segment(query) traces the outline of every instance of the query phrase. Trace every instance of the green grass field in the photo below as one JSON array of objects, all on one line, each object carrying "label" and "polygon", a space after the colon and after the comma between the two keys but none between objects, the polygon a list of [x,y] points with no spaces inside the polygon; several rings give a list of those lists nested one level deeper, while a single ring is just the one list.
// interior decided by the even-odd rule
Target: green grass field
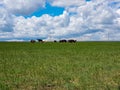
[{"label": "green grass field", "polygon": [[0,90],[120,90],[120,42],[87,42],[67,43],[39,43],[19,42],[0,42]]}]

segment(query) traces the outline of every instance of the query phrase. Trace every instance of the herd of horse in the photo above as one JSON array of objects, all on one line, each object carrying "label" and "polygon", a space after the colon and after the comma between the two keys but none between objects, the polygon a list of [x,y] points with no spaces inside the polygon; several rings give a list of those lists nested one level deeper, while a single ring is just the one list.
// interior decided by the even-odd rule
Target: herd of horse
[{"label": "herd of horse", "polygon": [[[56,40],[52,41],[55,42],[65,43],[69,42],[70,43],[74,43],[78,41],[73,39],[65,40],[67,39],[63,39],[58,41]],[[47,42],[42,40],[42,39],[37,39],[38,42],[42,43]],[[35,43],[37,41],[35,40],[30,40],[31,43]]]}]

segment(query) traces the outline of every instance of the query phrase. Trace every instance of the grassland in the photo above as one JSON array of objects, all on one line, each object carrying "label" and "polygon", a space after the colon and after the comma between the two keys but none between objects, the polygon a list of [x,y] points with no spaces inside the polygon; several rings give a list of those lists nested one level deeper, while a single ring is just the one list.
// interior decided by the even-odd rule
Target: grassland
[{"label": "grassland", "polygon": [[43,44],[37,43],[21,42],[0,42],[0,90],[120,90],[120,42],[87,42],[67,43],[41,43]]}]

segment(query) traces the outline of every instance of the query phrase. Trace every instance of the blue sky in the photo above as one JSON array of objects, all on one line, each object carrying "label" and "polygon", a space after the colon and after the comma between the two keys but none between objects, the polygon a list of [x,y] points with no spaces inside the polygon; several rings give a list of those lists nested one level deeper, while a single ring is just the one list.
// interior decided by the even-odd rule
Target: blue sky
[{"label": "blue sky", "polygon": [[[25,18],[34,16],[39,17],[45,14],[47,14],[51,16],[58,16],[62,14],[65,9],[64,7],[57,6],[53,6],[49,3],[46,2],[45,7],[43,9],[39,8],[31,14],[30,15],[26,15],[23,17],[27,17]],[[90,0],[86,0],[86,2],[92,1]]]},{"label": "blue sky", "polygon": [[85,0],[73,0],[75,1],[70,0],[64,1],[66,0],[39,0],[35,1],[31,0],[24,0],[26,1],[20,0],[1,0],[0,3],[0,41],[27,41],[31,39],[35,39],[40,38],[46,40],[52,40],[57,39],[55,40],[64,39],[76,39],[80,41],[93,40],[103,41],[110,40],[114,41],[116,40],[120,40],[120,1],[118,0]]},{"label": "blue sky", "polygon": [[26,15],[23,17],[27,17],[25,18],[34,16],[39,17],[45,14],[47,14],[51,16],[57,16],[62,14],[64,10],[64,8],[62,7],[52,6],[48,3],[46,3],[45,7],[43,9],[39,8],[31,14],[30,15]]}]

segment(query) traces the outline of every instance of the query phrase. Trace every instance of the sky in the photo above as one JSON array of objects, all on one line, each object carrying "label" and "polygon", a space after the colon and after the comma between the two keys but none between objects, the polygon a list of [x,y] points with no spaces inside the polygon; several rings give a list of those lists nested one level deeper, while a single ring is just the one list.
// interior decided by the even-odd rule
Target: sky
[{"label": "sky", "polygon": [[50,40],[71,39],[75,39],[79,41],[109,41],[107,40],[116,41],[120,41],[120,0],[0,0],[0,41],[28,41],[32,39],[41,39],[50,41]]}]

